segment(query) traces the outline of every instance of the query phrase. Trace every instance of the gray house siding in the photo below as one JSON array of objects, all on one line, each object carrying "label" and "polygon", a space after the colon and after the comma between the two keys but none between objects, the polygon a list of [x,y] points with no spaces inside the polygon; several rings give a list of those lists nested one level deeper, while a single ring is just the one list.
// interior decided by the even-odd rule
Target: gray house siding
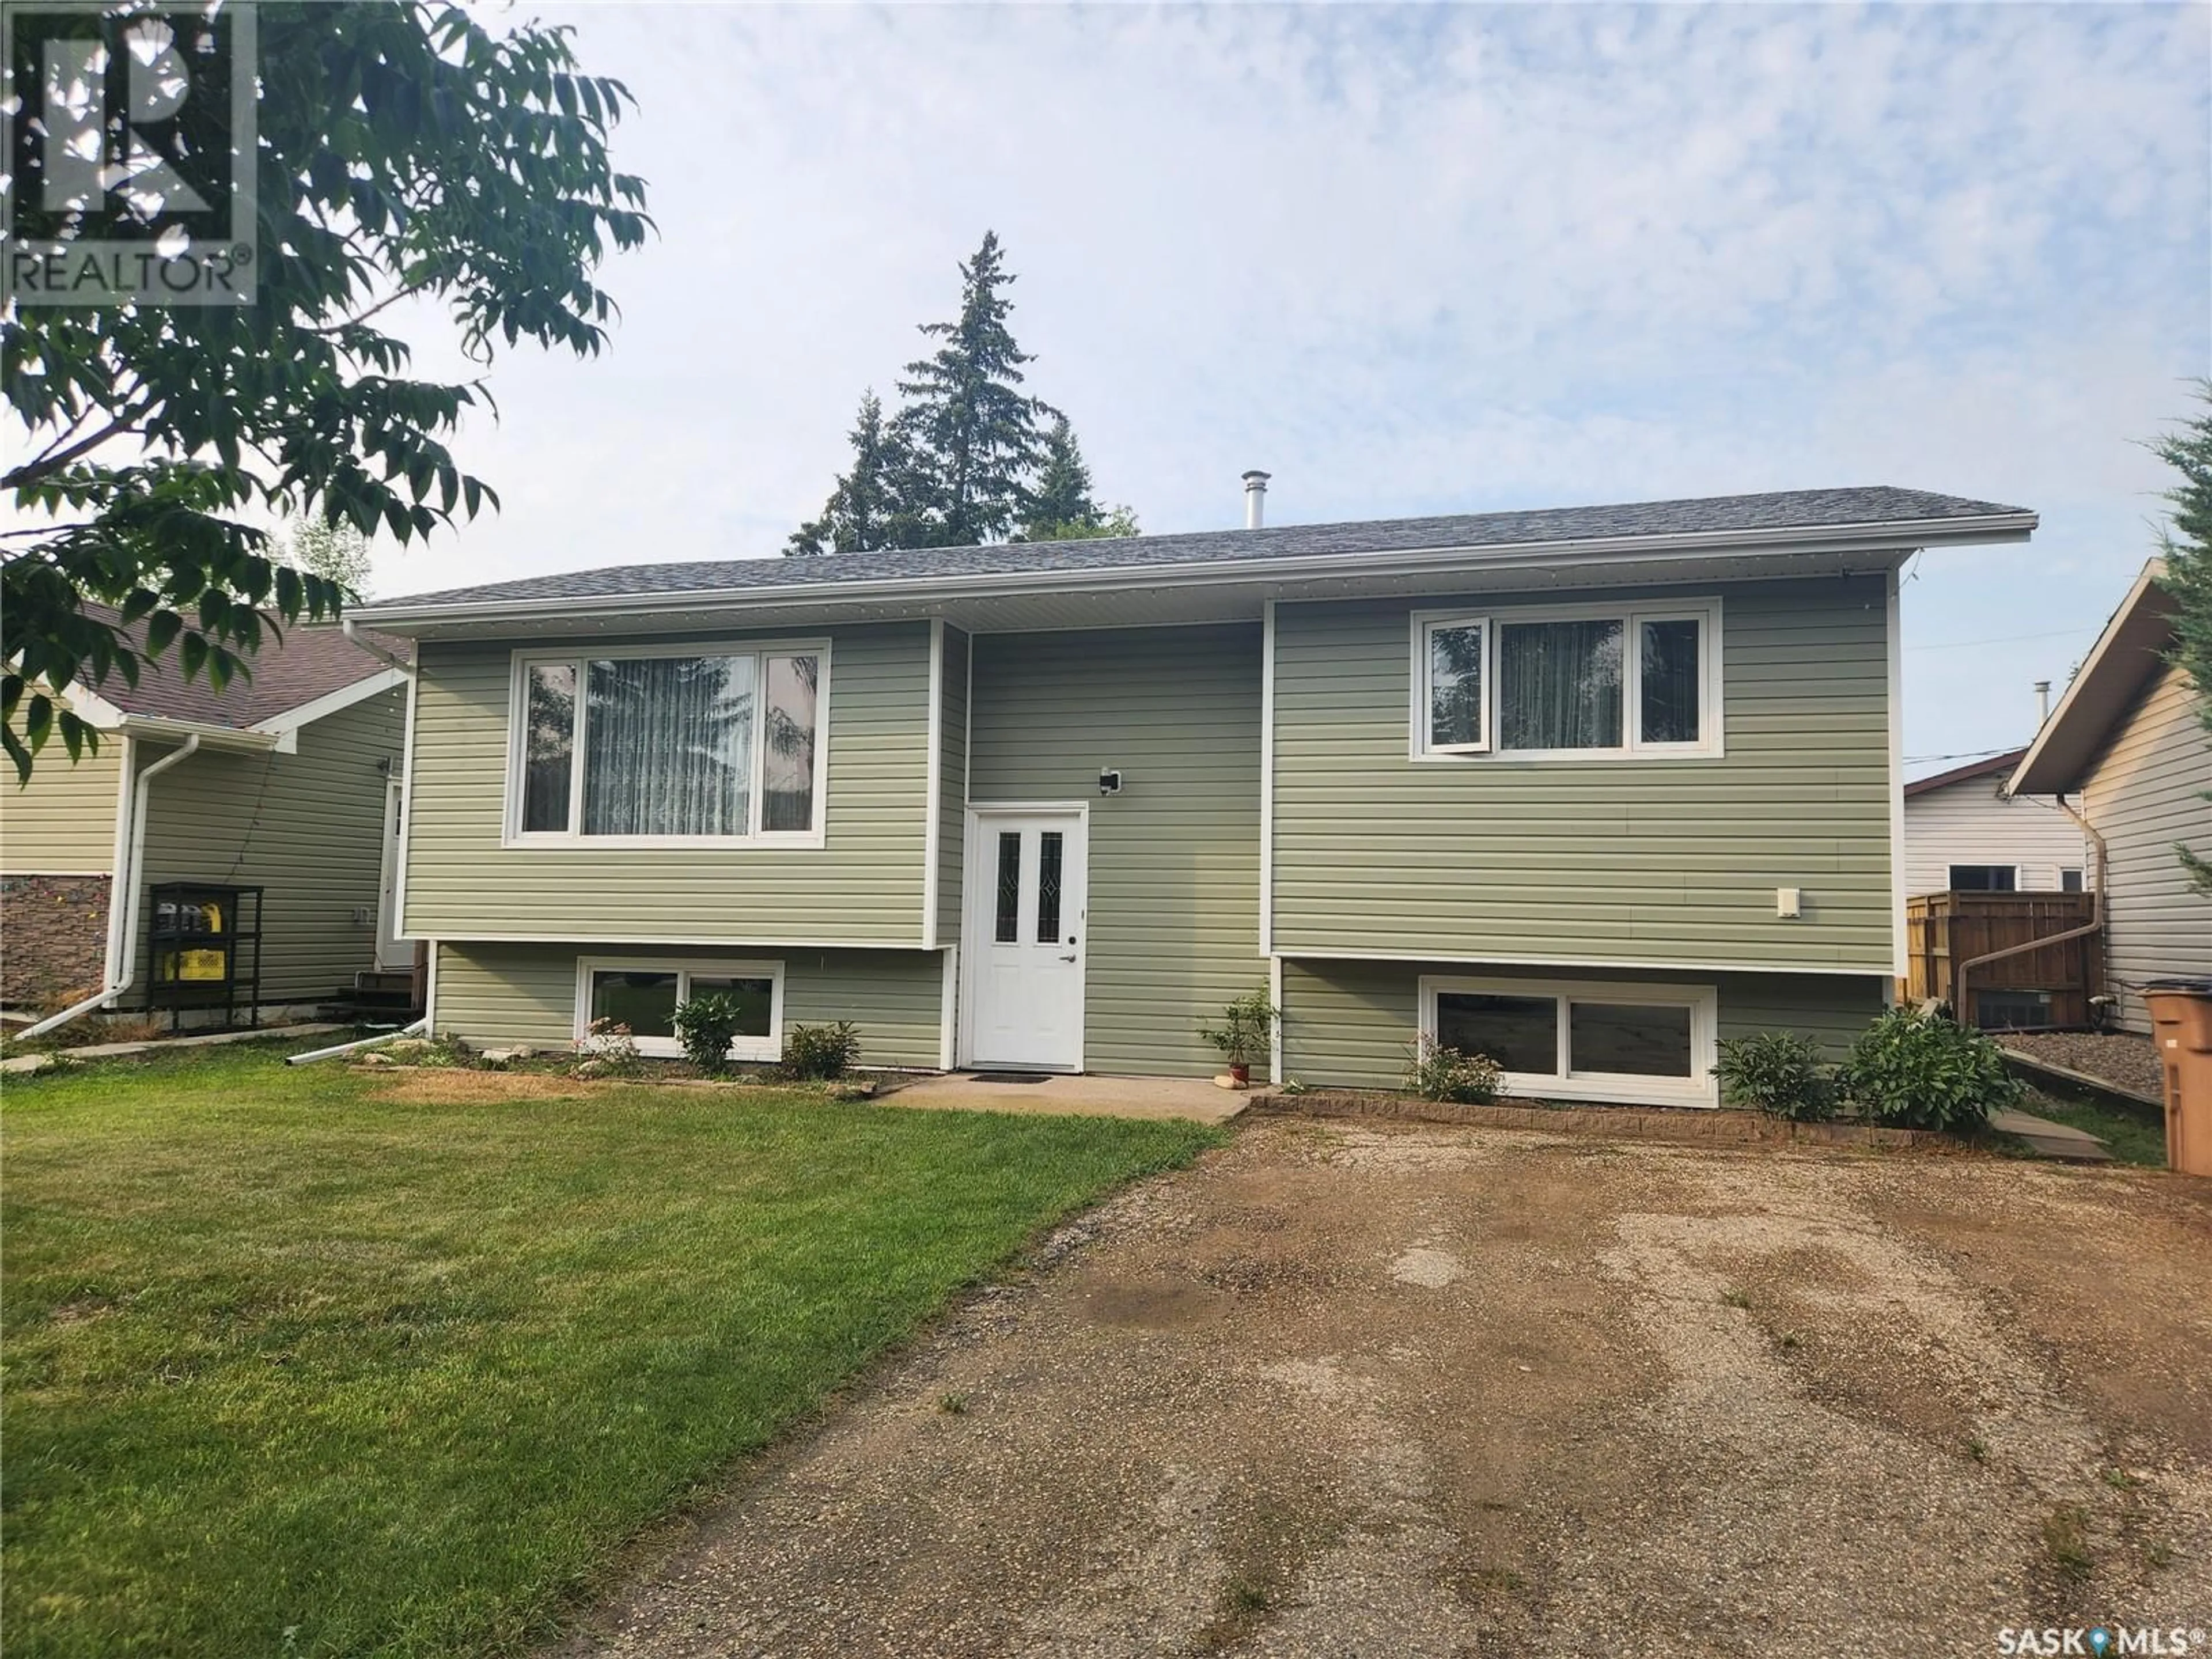
[{"label": "gray house siding", "polygon": [[[1092,1071],[1206,1075],[1219,1064],[1196,1030],[1229,1000],[1265,986],[1267,965],[1257,950],[1261,629],[1252,623],[1151,629],[990,635],[975,637],[969,795],[975,804],[1090,801],[1085,1065]],[[1123,770],[1122,792],[1101,799],[1096,780],[1103,766]]]},{"label": "gray house siding", "polygon": [[1425,975],[1538,979],[1621,980],[1715,986],[1718,1034],[1723,1040],[1766,1030],[1796,1030],[1817,1038],[1837,1059],[1884,1005],[1887,981],[1876,976],[1724,973],[1698,974],[1568,969],[1552,973],[1501,965],[1293,960],[1284,963],[1282,1042],[1285,1077],[1310,1084],[1384,1088],[1401,1087],[1419,1018],[1418,981]]},{"label": "gray house siding", "polygon": [[918,623],[711,635],[716,641],[830,637],[824,848],[503,848],[513,642],[423,643],[419,668],[405,888],[405,932],[433,938],[678,939],[711,942],[789,940],[852,945],[921,941],[927,817],[929,627]]},{"label": "gray house siding", "polygon": [[817,950],[722,951],[643,943],[569,942],[557,945],[441,942],[438,948],[434,1027],[480,1046],[514,1043],[564,1048],[574,1037],[579,958],[589,956],[779,960],[784,963],[785,1026],[851,1019],[859,1028],[863,1066],[928,1068],[939,1064],[944,958],[936,951]]},{"label": "gray house siding", "polygon": [[2212,807],[2203,794],[2212,785],[2212,749],[2197,717],[2197,700],[2179,669],[2168,666],[2149,682],[2133,707],[2113,727],[2113,737],[2083,786],[2084,815],[2107,841],[2107,962],[2124,1027],[2148,1035],[2151,1025],[2139,988],[2146,981],[2166,976],[2212,975],[2212,902],[2191,892],[2173,848],[2178,842],[2191,844],[2201,856],[2212,855]]},{"label": "gray house siding", "polygon": [[[262,994],[264,1002],[322,1000],[351,984],[354,973],[374,967],[388,775],[378,763],[398,764],[403,739],[405,692],[395,687],[301,728],[296,753],[242,753],[204,748],[161,774],[146,787],[145,886],[178,879],[263,886]],[[143,936],[138,942],[139,989],[125,1001],[142,1005],[149,964]],[[174,750],[141,743],[137,749],[141,769]]]},{"label": "gray house siding", "polygon": [[[1410,611],[1459,606],[1492,617],[1560,596],[1284,604],[1277,610],[1273,924],[1278,951],[1664,963],[1893,971],[1885,581],[1876,577],[1725,585],[1682,590],[1682,598],[1721,597],[1724,756],[1700,759],[1416,763],[1409,759]],[[1775,889],[1801,888],[1803,915],[1778,919]],[[1575,592],[1574,601],[1648,596]]]},{"label": "gray house siding", "polygon": [[123,738],[109,733],[96,750],[73,764],[58,742],[43,752],[28,782],[18,786],[10,773],[0,790],[0,874],[112,874]]}]

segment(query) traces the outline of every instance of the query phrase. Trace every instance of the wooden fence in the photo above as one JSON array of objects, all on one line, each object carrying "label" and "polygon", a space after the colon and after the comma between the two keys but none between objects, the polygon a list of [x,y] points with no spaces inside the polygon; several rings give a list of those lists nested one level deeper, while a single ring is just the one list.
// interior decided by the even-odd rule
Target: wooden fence
[{"label": "wooden fence", "polygon": [[2105,991],[2102,936],[2099,932],[1982,964],[1973,969],[1963,991],[1956,981],[1959,965],[1992,951],[2087,927],[2095,917],[2095,896],[2090,893],[1952,891],[1913,896],[1906,903],[1909,969],[1905,988],[1910,1002],[1935,999],[1950,1005],[1962,1024],[2081,1029],[2091,1024],[2090,1000]]}]

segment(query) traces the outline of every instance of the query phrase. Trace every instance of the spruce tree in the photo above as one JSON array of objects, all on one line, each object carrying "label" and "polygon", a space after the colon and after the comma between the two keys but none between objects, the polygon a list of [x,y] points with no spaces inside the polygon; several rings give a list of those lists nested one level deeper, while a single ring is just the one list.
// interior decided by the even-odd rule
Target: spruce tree
[{"label": "spruce tree", "polygon": [[870,550],[911,544],[914,514],[905,499],[912,486],[913,461],[902,434],[884,419],[879,397],[871,389],[864,393],[850,441],[854,459],[849,471],[838,477],[820,519],[801,526],[787,544],[786,554],[794,556]]},{"label": "spruce tree", "polygon": [[1023,507],[1026,481],[1042,455],[1040,421],[1058,412],[1021,391],[1022,366],[1034,358],[1019,349],[1006,323],[1012,305],[1002,291],[1016,279],[1004,267],[996,233],[988,231],[975,257],[961,265],[963,297],[956,321],[921,325],[921,331],[942,342],[935,355],[908,364],[898,390],[909,400],[892,425],[915,458],[917,545],[973,545],[1006,537]]},{"label": "spruce tree", "polygon": [[1133,513],[1127,507],[1103,507],[1093,495],[1091,476],[1066,416],[1055,414],[1045,438],[1036,483],[1027,495],[1017,541],[1038,542],[1129,536],[1139,534]]},{"label": "spruce tree", "polygon": [[[2155,453],[2180,473],[2182,481],[2165,494],[2172,510],[2172,526],[2160,535],[2166,570],[2160,584],[2175,599],[2173,660],[2198,695],[2197,716],[2208,733],[2212,733],[2212,383],[2199,389],[2206,407],[2178,431],[2167,434],[2153,446]],[[2212,863],[2183,842],[2174,848],[2194,891],[2212,898]]]}]

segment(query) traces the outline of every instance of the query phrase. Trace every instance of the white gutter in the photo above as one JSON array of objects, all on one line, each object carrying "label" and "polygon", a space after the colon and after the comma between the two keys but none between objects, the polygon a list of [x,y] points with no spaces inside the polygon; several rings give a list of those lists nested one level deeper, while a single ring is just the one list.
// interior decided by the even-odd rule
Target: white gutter
[{"label": "white gutter", "polygon": [[358,635],[356,619],[348,617],[340,618],[340,631],[351,644],[384,661],[395,669],[411,677],[413,666],[395,654]]},{"label": "white gutter", "polygon": [[[135,979],[137,934],[140,910],[148,785],[155,775],[196,753],[202,744],[200,733],[189,734],[180,748],[149,765],[137,775],[131,803],[131,827],[125,861],[119,863],[110,887],[111,925],[111,952],[116,949],[112,919],[117,908],[117,887],[126,884],[127,896],[121,908],[125,920],[121,932],[119,971],[111,974],[111,983],[100,992],[15,1034],[18,1042],[32,1039],[110,1003],[130,988]],[[118,825],[118,847],[124,845]]]},{"label": "white gutter", "polygon": [[288,1056],[284,1063],[288,1066],[301,1065],[407,1037],[426,1034],[429,1019],[425,1017],[394,1031]]},{"label": "white gutter", "polygon": [[815,604],[1060,592],[1079,593],[1139,588],[1272,583],[1312,577],[1401,575],[1430,570],[1552,568],[1566,561],[1627,566],[1692,554],[1776,550],[1807,554],[2026,540],[2040,521],[2035,514],[2021,514],[1840,527],[1626,537],[1471,548],[1462,546],[1323,553],[1290,557],[1167,562],[1097,568],[1054,568],[955,575],[929,575],[502,600],[454,605],[396,603],[365,607],[361,618],[382,628],[428,623],[459,624],[613,613],[631,616]]}]

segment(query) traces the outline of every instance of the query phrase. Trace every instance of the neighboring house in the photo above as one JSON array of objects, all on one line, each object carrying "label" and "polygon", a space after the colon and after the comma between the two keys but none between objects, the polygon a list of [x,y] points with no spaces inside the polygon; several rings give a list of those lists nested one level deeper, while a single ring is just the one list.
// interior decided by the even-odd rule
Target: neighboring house
[{"label": "neighboring house", "polygon": [[773,1058],[792,1023],[854,1019],[869,1065],[1206,1075],[1218,1064],[1197,1032],[1231,998],[1266,986],[1283,1012],[1273,1074],[1334,1085],[1395,1085],[1417,1031],[1496,1057],[1521,1094],[1711,1105],[1717,1038],[1787,1027],[1844,1043],[1880,1010],[1903,962],[1897,568],[1917,548],[2026,539],[2033,514],[1975,501],[1879,488],[1124,539],[605,568],[377,603],[361,618],[417,641],[405,811],[402,928],[434,941],[431,1019],[470,1041],[564,1045],[606,1017],[667,1053],[677,1000],[711,986],[752,1005],[739,1054]]},{"label": "neighboring house", "polygon": [[[405,641],[361,644],[333,627],[299,625],[251,659],[252,675],[216,691],[203,679],[183,680],[167,658],[131,686],[117,674],[94,693],[72,685],[66,700],[102,734],[97,750],[72,765],[58,740],[41,753],[27,786],[0,782],[0,1000],[32,1007],[78,999],[132,976],[116,1008],[144,1007],[151,975],[149,887],[179,880],[263,888],[260,994],[264,1005],[327,1001],[351,988],[358,973],[411,966],[412,948],[392,931],[400,758],[404,747],[407,672],[392,660]],[[136,863],[137,883],[116,876]]]},{"label": "neighboring house", "polygon": [[2147,1035],[2151,1026],[2139,989],[2148,980],[2181,975],[2212,975],[2212,901],[2191,892],[2174,848],[2188,843],[2202,856],[2212,856],[2212,749],[2199,718],[2203,696],[2167,658],[2174,641],[2172,597],[2156,583],[2164,568],[2154,560],[2143,569],[2006,785],[2014,793],[2078,795],[2082,814],[2103,842],[2106,967],[2120,1024]]},{"label": "neighboring house", "polygon": [[2080,827],[2050,798],[2006,794],[2005,782],[2027,750],[2017,750],[1907,783],[1905,787],[1905,891],[1911,896],[1947,891],[2081,891],[2088,880],[2087,842]]}]

